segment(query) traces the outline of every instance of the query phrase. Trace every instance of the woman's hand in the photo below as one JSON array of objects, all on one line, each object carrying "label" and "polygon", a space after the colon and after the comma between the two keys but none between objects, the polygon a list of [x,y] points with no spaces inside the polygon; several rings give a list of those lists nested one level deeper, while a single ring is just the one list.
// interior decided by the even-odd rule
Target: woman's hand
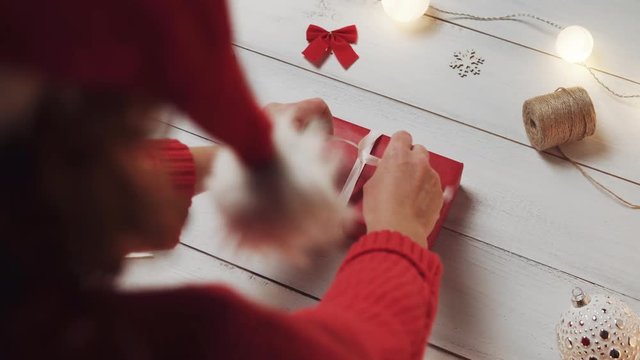
[{"label": "woman's hand", "polygon": [[333,131],[332,123],[333,117],[327,104],[321,98],[313,98],[294,103],[289,103],[285,104],[279,103],[271,103],[265,106],[264,110],[271,119],[278,122],[282,119],[292,119],[296,128],[301,131],[308,126],[311,121],[319,121],[330,135]]},{"label": "woman's hand", "polygon": [[438,219],[443,202],[443,195],[439,175],[429,166],[427,149],[420,145],[412,145],[412,137],[406,132],[399,132],[394,134],[378,166],[374,175],[364,186],[364,217],[368,232],[383,230],[394,230],[412,238],[415,242],[423,246],[427,245],[427,237],[431,232]]}]

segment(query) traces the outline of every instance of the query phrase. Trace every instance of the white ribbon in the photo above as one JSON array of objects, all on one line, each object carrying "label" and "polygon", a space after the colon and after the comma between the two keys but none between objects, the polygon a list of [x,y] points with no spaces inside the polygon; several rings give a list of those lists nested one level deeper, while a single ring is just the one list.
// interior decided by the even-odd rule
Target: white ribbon
[{"label": "white ribbon", "polygon": [[[340,138],[335,138],[353,146],[358,149],[358,155],[349,175],[340,193],[340,197],[347,203],[351,197],[356,184],[360,176],[366,165],[377,166],[380,160],[381,159],[371,154],[376,141],[383,134],[371,131],[360,140],[358,144],[356,144],[348,140]],[[444,188],[443,195],[443,200],[445,204],[452,201],[455,188],[449,185]]]},{"label": "white ribbon", "polygon": [[377,165],[380,159],[375,156],[371,155],[371,150],[372,151],[376,141],[383,134],[372,131],[370,131],[367,135],[360,140],[358,144],[349,141],[344,139],[339,139],[357,148],[358,152],[358,155],[349,175],[341,191],[340,196],[346,204],[351,197],[357,182],[366,165],[378,166]]}]

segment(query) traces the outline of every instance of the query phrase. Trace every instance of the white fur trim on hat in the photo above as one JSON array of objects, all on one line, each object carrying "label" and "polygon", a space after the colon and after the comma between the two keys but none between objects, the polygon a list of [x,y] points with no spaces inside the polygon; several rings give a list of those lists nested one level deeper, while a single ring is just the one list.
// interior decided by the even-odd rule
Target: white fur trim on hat
[{"label": "white fur trim on hat", "polygon": [[307,252],[336,245],[345,237],[344,230],[354,219],[353,211],[341,199],[335,185],[335,178],[339,161],[325,150],[327,135],[321,128],[320,122],[313,120],[305,130],[295,130],[292,119],[275,119],[272,133],[277,159],[270,167],[258,170],[248,169],[231,149],[225,148],[218,153],[214,162],[210,186],[216,203],[230,232],[237,235],[243,245],[275,247],[296,261],[305,261]]}]

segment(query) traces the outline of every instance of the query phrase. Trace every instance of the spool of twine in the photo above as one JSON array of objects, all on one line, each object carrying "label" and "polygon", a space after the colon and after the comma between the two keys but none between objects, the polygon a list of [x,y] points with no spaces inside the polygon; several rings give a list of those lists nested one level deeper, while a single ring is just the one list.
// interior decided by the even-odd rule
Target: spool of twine
[{"label": "spool of twine", "polygon": [[523,105],[523,119],[525,128],[531,144],[539,151],[545,150],[563,144],[577,141],[594,134],[596,127],[596,116],[593,104],[586,90],[580,87],[573,87],[569,88],[559,88],[555,92],[526,100]]},{"label": "spool of twine", "polygon": [[531,144],[540,152],[555,146],[563,157],[579,170],[582,175],[596,187],[623,205],[632,209],[640,209],[640,205],[632,203],[617,194],[594,178],[577,162],[565,154],[561,148],[562,144],[578,141],[594,134],[596,127],[596,116],[593,104],[586,90],[580,87],[572,87],[570,88],[558,88],[555,92],[526,100],[523,105],[523,122]]}]

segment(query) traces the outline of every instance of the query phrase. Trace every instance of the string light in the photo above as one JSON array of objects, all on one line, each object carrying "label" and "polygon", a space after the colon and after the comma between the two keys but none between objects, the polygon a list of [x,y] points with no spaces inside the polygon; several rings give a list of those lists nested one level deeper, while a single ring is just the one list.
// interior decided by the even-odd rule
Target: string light
[{"label": "string light", "polygon": [[584,27],[573,25],[565,28],[558,34],[556,42],[556,52],[566,61],[572,63],[584,63],[592,53],[594,42],[591,33]]},{"label": "string light", "polygon": [[409,22],[414,21],[424,15],[429,6],[430,0],[382,0],[382,5],[385,12],[393,19],[400,22]]},{"label": "string light", "polygon": [[528,18],[543,23],[560,31],[556,40],[556,50],[559,56],[566,61],[572,63],[578,63],[585,67],[598,84],[611,94],[620,98],[640,98],[640,94],[622,94],[613,90],[604,83],[595,73],[594,68],[590,67],[585,63],[593,51],[594,43],[592,35],[586,28],[576,25],[565,27],[554,22],[529,13],[516,13],[507,15],[486,17],[465,13],[449,11],[440,9],[434,6],[429,6],[430,0],[381,0],[385,12],[392,18],[398,21],[404,22],[408,22],[416,20],[425,14],[429,7],[434,10],[440,13],[455,16],[461,19],[466,19],[480,21],[514,21],[524,18]]},{"label": "string light", "polygon": [[581,26],[575,25],[564,27],[552,21],[527,13],[518,13],[500,16],[484,17],[466,13],[454,12],[440,9],[434,6],[430,6],[433,10],[445,14],[457,16],[463,19],[467,19],[481,21],[512,21],[521,18],[529,18],[543,23],[560,30],[556,42],[556,52],[566,61],[572,63],[584,63],[592,53],[594,42],[591,33],[585,28]]},{"label": "string light", "polygon": [[[488,17],[459,12],[448,11],[432,6],[430,7],[439,13],[456,16],[462,19],[467,19],[479,21],[512,21],[521,18],[529,18],[546,24],[557,29],[561,30],[557,37],[556,44],[556,50],[561,57],[565,60],[572,63],[584,63],[591,54],[594,43],[592,35],[586,28],[576,25],[565,27],[553,22],[528,13],[517,13],[500,16],[492,16]],[[430,0],[381,0],[382,4],[385,11],[390,17],[398,21],[405,22],[414,21],[424,15],[429,7]]]}]

